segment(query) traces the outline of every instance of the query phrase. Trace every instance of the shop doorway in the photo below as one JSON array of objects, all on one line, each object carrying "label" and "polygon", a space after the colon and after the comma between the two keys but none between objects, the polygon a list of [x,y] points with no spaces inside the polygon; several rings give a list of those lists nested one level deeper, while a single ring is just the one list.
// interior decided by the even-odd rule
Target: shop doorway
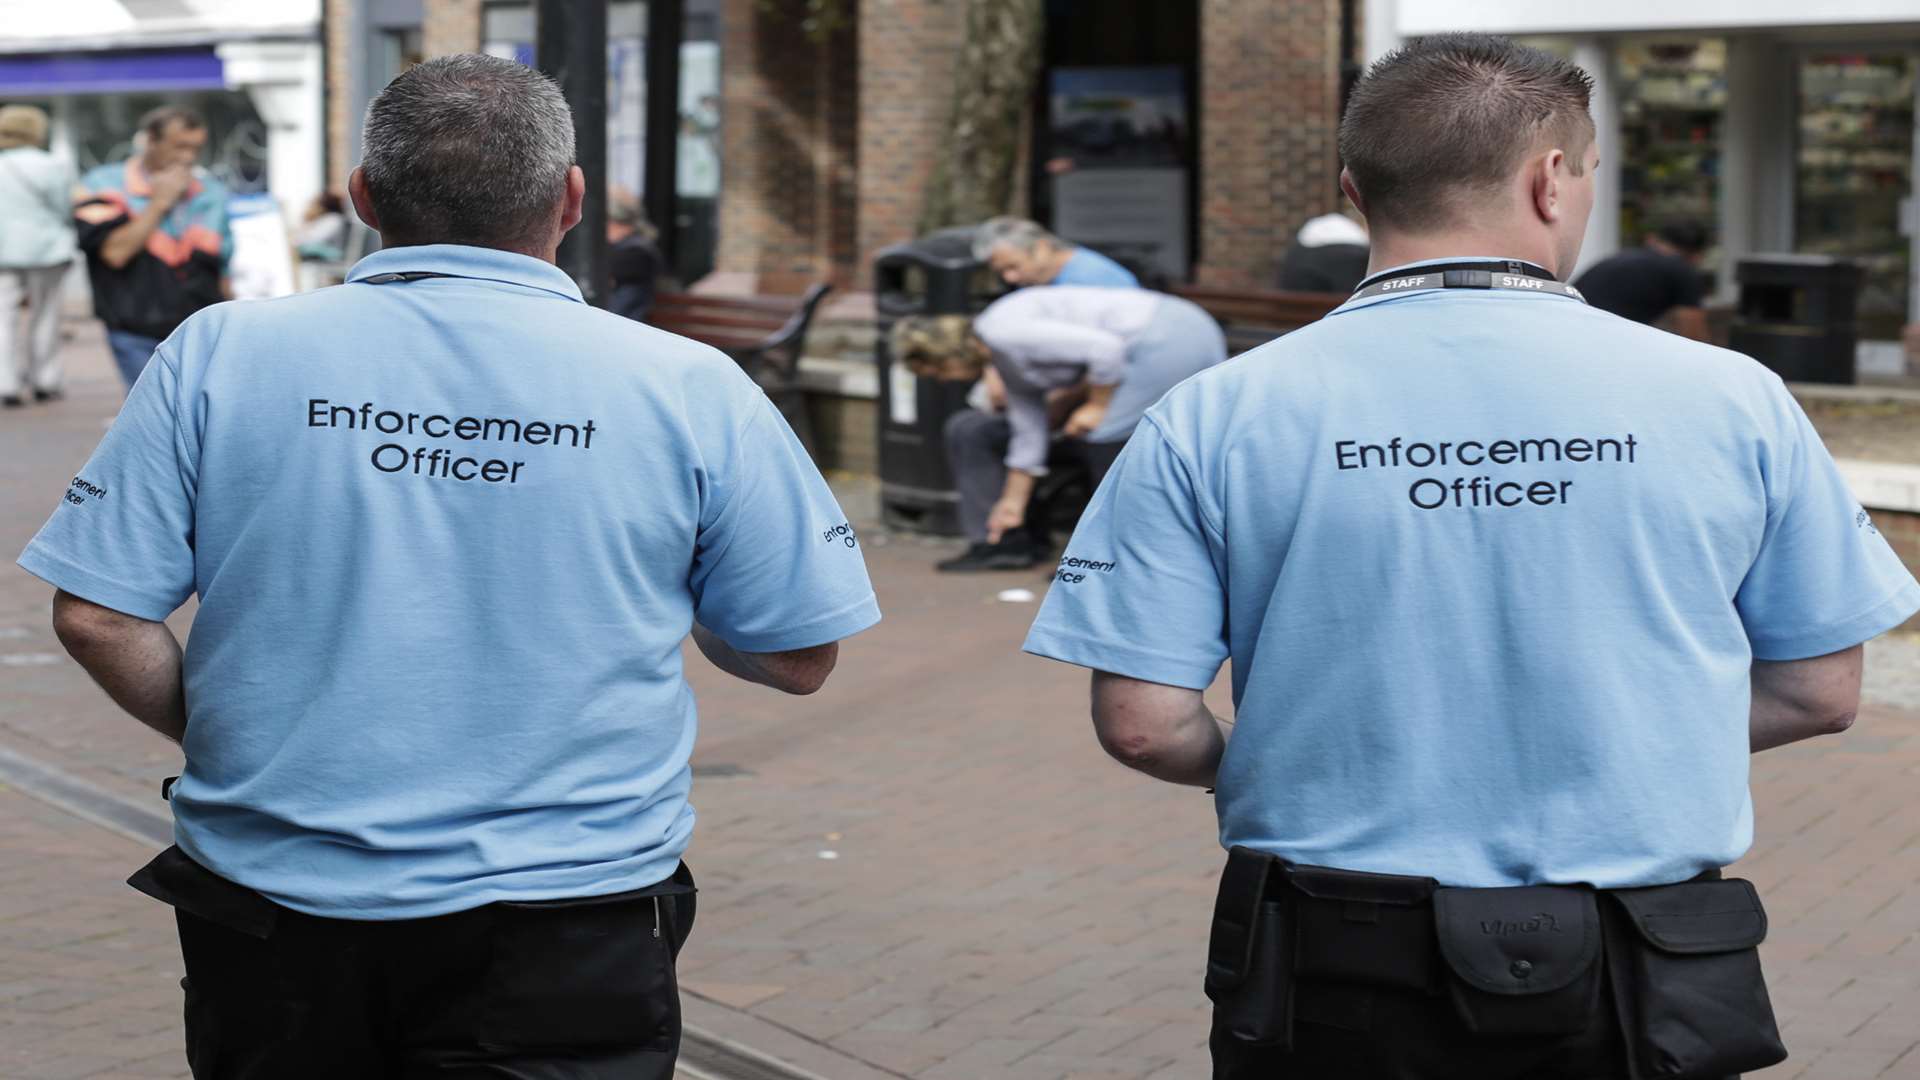
[{"label": "shop doorway", "polygon": [[1919,305],[1914,279],[1916,222],[1911,221],[1915,170],[1916,71],[1920,68],[1920,53],[1910,50],[1821,50],[1803,51],[1798,62],[1798,140],[1795,171],[1795,248],[1802,253],[1842,256],[1860,263],[1865,271],[1858,307],[1860,338],[1870,340],[1896,339]]},{"label": "shop doorway", "polygon": [[1031,203],[1034,217],[1064,237],[1120,260],[1150,284],[1187,280],[1194,260],[1197,66],[1199,47],[1198,0],[1047,0],[1042,74],[1033,111]]}]

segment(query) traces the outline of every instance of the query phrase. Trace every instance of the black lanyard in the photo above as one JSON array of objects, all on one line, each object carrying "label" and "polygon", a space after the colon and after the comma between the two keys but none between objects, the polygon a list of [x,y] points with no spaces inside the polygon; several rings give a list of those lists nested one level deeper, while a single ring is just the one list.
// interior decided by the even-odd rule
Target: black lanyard
[{"label": "black lanyard", "polygon": [[392,272],[373,275],[359,280],[360,282],[381,285],[398,282],[407,283],[427,279],[452,277],[453,275],[438,272],[422,271],[414,272]]},{"label": "black lanyard", "polygon": [[1388,271],[1365,280],[1348,302],[1401,293],[1442,289],[1494,289],[1563,295],[1585,303],[1584,297],[1572,286],[1559,281],[1549,272],[1535,264],[1518,260],[1480,261],[1475,260],[1438,263],[1397,271]]}]

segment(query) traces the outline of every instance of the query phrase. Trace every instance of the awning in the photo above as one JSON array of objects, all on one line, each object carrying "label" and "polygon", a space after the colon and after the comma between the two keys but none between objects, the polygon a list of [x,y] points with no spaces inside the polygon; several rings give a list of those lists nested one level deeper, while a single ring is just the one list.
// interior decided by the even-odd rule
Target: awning
[{"label": "awning", "polygon": [[217,43],[268,38],[315,39],[321,24],[321,0],[0,0],[0,55],[40,54],[57,55],[125,50],[209,46]]},{"label": "awning", "polygon": [[44,97],[70,95],[220,89],[225,87],[222,62],[212,47],[181,49],[128,50],[110,52],[0,56],[0,97]]}]

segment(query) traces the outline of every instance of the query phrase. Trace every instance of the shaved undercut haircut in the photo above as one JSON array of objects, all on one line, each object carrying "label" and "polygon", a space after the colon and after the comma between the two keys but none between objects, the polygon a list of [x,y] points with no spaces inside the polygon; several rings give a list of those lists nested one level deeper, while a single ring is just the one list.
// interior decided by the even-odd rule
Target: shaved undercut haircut
[{"label": "shaved undercut haircut", "polygon": [[1377,60],[1354,88],[1339,130],[1338,149],[1371,222],[1416,234],[1455,225],[1475,207],[1503,190],[1527,155],[1556,147],[1566,152],[1569,170],[1579,176],[1595,129],[1588,110],[1593,84],[1590,75],[1568,60],[1494,35],[1450,33],[1421,38]]}]

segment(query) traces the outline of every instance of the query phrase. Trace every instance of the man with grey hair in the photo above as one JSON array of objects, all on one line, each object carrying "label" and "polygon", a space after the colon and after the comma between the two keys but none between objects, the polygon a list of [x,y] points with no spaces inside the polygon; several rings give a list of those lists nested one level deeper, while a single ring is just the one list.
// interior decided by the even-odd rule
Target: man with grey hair
[{"label": "man with grey hair", "polygon": [[[681,1029],[673,961],[693,920],[693,881],[681,860],[695,820],[688,801],[695,704],[682,670],[685,638],[728,674],[793,694],[817,691],[835,664],[838,641],[879,618],[854,532],[777,409],[718,351],[583,305],[578,287],[552,263],[562,235],[579,221],[586,179],[573,161],[572,116],[548,78],[504,59],[457,55],[424,63],[396,79],[368,109],[364,160],[348,182],[355,209],[386,243],[333,289],[201,312],[161,343],[116,422],[19,563],[55,586],[54,625],[67,648],[122,708],[184,749],[184,773],[171,788],[176,843],[133,877],[134,886],[176,907],[185,965],[187,1058],[199,1079],[418,1076],[663,1079],[672,1075]],[[162,621],[196,593],[200,601],[186,654]]]},{"label": "man with grey hair", "polygon": [[977,225],[973,242],[973,257],[988,264],[993,273],[1011,286],[1046,285],[1083,285],[1113,287],[1139,287],[1135,275],[1107,256],[1063,240],[1034,221],[1003,215]]}]

